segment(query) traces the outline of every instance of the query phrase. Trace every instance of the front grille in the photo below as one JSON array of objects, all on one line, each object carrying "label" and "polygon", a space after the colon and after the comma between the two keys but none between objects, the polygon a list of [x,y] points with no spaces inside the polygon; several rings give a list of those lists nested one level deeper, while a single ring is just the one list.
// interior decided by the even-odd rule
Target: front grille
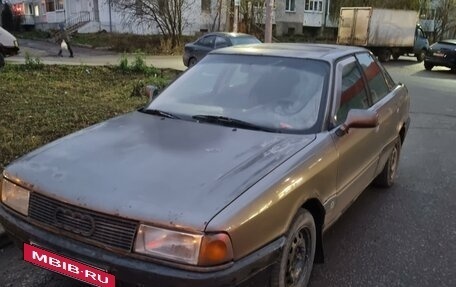
[{"label": "front grille", "polygon": [[127,251],[131,250],[138,225],[138,221],[124,219],[81,208],[52,199],[35,192],[30,193],[29,214],[30,218],[51,227],[56,228],[77,237],[80,241],[84,241],[88,243],[99,243]]}]

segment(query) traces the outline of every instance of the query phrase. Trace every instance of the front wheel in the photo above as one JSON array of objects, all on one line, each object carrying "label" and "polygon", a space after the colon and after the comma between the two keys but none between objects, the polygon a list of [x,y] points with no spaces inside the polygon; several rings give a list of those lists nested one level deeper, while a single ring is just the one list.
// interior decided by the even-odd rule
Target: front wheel
[{"label": "front wheel", "polygon": [[416,54],[417,61],[420,62],[424,61],[426,53],[426,51],[425,50],[421,50],[420,52]]},{"label": "front wheel", "polygon": [[193,57],[189,59],[188,66],[190,68],[194,66],[195,64],[196,66],[197,60],[195,57]]},{"label": "front wheel", "polygon": [[391,187],[394,183],[397,173],[399,161],[401,146],[401,139],[397,138],[393,148],[383,169],[381,173],[374,179],[374,184],[379,187],[387,188]]},{"label": "front wheel", "polygon": [[283,249],[280,262],[275,265],[272,271],[271,278],[271,287],[303,287],[307,286],[310,276],[312,270],[316,246],[316,229],[314,219],[310,212],[304,209],[300,209],[294,219],[289,230],[286,235],[286,242]]},{"label": "front wheel", "polygon": [[435,66],[425,61],[424,64],[425,69],[429,71],[433,69],[432,68]]}]

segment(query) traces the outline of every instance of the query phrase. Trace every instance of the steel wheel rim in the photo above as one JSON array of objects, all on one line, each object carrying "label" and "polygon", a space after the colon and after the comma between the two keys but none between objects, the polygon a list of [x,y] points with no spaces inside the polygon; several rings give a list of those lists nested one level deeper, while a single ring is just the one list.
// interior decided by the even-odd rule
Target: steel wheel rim
[{"label": "steel wheel rim", "polygon": [[285,286],[289,287],[293,287],[298,286],[303,280],[306,276],[309,268],[308,265],[311,249],[310,242],[311,244],[311,239],[310,232],[307,228],[303,228],[297,232],[294,236],[293,240],[289,249],[286,272],[285,277]]}]

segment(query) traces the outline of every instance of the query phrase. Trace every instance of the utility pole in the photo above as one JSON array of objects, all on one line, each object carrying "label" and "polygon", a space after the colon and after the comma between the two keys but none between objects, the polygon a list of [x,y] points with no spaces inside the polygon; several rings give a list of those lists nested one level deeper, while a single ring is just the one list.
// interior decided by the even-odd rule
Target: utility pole
[{"label": "utility pole", "polygon": [[238,32],[238,26],[239,18],[238,20],[239,12],[240,0],[235,0],[234,7],[234,13],[233,28],[233,32],[236,33]]},{"label": "utility pole", "polygon": [[274,0],[266,0],[266,9],[265,28],[265,43],[271,43],[272,41],[272,20],[273,6]]}]

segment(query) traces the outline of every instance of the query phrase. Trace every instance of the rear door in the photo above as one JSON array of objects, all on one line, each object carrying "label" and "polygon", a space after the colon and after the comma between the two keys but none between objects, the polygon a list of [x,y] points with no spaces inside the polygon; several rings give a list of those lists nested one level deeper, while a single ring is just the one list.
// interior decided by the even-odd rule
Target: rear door
[{"label": "rear door", "polygon": [[340,14],[338,36],[338,43],[341,44],[347,45],[366,46],[368,43],[368,35],[369,23],[372,11],[372,9],[368,7],[361,8],[341,8]]}]

